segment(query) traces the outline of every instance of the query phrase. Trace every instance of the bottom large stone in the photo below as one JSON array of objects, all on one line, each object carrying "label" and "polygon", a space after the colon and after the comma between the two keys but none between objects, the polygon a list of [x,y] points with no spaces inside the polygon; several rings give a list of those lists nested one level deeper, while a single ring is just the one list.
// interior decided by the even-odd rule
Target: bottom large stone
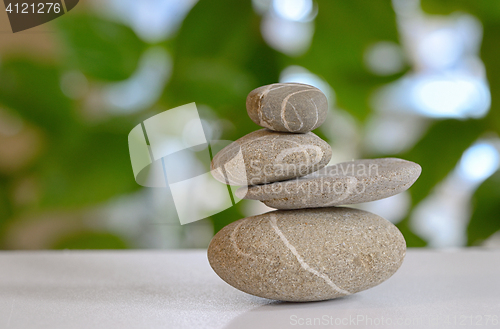
[{"label": "bottom large stone", "polygon": [[211,266],[222,279],[235,288],[250,294],[271,299],[297,302],[326,300],[348,295],[376,286],[391,277],[402,264],[406,251],[406,243],[401,233],[392,223],[372,213],[350,208],[331,207],[327,208],[273,211],[265,214],[241,219],[226,226],[214,236],[208,249],[208,258]]}]

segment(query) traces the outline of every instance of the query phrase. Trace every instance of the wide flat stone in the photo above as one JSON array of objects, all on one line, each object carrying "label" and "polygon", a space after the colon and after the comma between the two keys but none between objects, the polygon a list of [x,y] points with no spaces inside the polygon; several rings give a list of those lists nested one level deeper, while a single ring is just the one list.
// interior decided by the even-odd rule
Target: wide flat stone
[{"label": "wide flat stone", "polygon": [[279,300],[299,302],[327,300],[352,294],[378,285],[393,275],[403,262],[406,250],[405,240],[400,231],[390,222],[374,214],[357,209],[329,207],[331,208],[305,209],[291,211],[281,210],[239,220],[230,224],[217,233],[210,243],[208,250],[208,259],[215,272],[226,282],[237,289],[256,296]]},{"label": "wide flat stone", "polygon": [[305,133],[315,129],[321,125],[325,120],[328,112],[327,98],[320,90],[310,85],[295,83],[277,83],[260,87],[250,92],[247,98],[246,105],[247,111],[251,119],[257,124],[261,126],[275,131],[301,133]]},{"label": "wide flat stone", "polygon": [[392,196],[407,190],[417,179],[421,172],[421,168],[418,164],[405,160],[393,158],[383,158],[379,159],[372,159],[358,160],[331,165],[309,175],[297,179],[269,184],[238,189],[236,195],[241,198],[260,200],[270,207],[280,209],[292,209],[326,207],[360,203],[378,200]]},{"label": "wide flat stone", "polygon": [[304,134],[283,133],[271,131],[266,129],[261,129],[245,136],[232,143],[216,154],[211,164],[211,172],[214,178],[226,184],[233,185],[252,185],[287,180],[309,174],[322,168],[328,164],[332,155],[331,147],[327,143],[311,132]]}]

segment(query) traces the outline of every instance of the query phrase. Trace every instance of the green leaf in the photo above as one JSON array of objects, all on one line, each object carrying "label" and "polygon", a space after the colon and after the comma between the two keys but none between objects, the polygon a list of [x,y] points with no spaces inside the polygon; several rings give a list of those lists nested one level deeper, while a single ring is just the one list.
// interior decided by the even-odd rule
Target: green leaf
[{"label": "green leaf", "polygon": [[500,229],[500,172],[497,172],[483,183],[476,191],[473,197],[473,213],[467,229],[468,239],[468,245],[478,245],[493,234]]},{"label": "green leaf", "polygon": [[22,58],[11,59],[6,58],[0,68],[0,104],[16,112],[25,119],[46,130],[46,132],[52,135],[59,135],[75,129],[75,120],[71,102],[62,92],[60,87],[59,72],[57,67],[51,64],[42,63]]},{"label": "green leaf", "polygon": [[114,196],[131,192],[141,187],[135,182],[131,166],[127,141],[127,133],[109,131],[107,125],[86,130],[81,134],[60,144],[53,145],[49,152],[41,161],[39,167],[42,196],[41,207],[45,208],[72,207],[80,207],[106,201]]},{"label": "green leaf", "polygon": [[365,67],[363,58],[366,48],[373,43],[381,41],[390,41],[397,42],[398,36],[395,17],[390,1],[379,0],[369,1],[354,0],[350,1],[339,1],[323,0],[318,2],[318,14],[315,21],[316,27],[310,50],[303,57],[298,59],[298,63],[326,80],[336,92],[338,105],[362,120],[367,116],[370,111],[368,102],[369,96],[375,87],[394,79],[394,77],[382,78],[369,73]]},{"label": "green leaf", "polygon": [[500,2],[496,1],[487,1],[481,0],[477,1],[465,0],[422,0],[421,3],[423,10],[431,14],[448,15],[454,12],[468,12],[480,18],[483,23],[498,22],[498,18],[500,17]]},{"label": "green leaf", "polygon": [[[224,227],[231,223],[244,217],[240,209],[239,205],[238,205],[231,207],[221,212],[211,216],[210,219],[213,223],[214,227],[214,235]],[[244,201],[239,202],[244,204]]]},{"label": "green leaf", "polygon": [[128,248],[127,243],[120,237],[110,233],[106,232],[99,232],[85,231],[83,232],[79,232],[62,238],[57,242],[54,245],[53,249],[75,249],[79,250],[92,249],[124,249]]},{"label": "green leaf", "polygon": [[500,94],[500,62],[497,60],[500,53],[500,44],[499,40],[500,30],[500,16],[499,14],[496,21],[489,24],[485,23],[484,28],[483,41],[481,51],[481,57],[485,65],[489,85],[491,94],[492,95],[490,111],[487,116],[486,121],[489,129],[500,135],[500,99],[495,96]]},{"label": "green leaf", "polygon": [[457,120],[436,121],[430,128],[426,134],[409,152],[395,156],[421,164],[422,169],[422,173],[420,177],[410,189],[413,204],[417,204],[427,196],[436,184],[440,182],[453,170],[460,159],[464,151],[477,140],[483,131],[484,126],[482,121],[474,120],[459,121]]},{"label": "green leaf", "polygon": [[73,14],[62,17],[56,21],[63,43],[67,46],[66,51],[66,58],[71,65],[87,75],[98,79],[111,81],[127,79],[136,69],[139,59],[146,46],[136,35],[130,28],[124,25],[86,14]]}]

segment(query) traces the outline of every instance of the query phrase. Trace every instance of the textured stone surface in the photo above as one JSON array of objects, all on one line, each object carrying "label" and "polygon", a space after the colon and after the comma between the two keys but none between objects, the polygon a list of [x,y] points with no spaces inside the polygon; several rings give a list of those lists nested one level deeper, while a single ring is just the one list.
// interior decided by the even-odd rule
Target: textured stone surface
[{"label": "textured stone surface", "polygon": [[236,194],[242,198],[260,200],[270,207],[281,209],[292,209],[322,207],[361,203],[378,200],[395,195],[409,188],[417,179],[421,172],[421,167],[417,164],[406,160],[391,158],[384,158],[380,159],[359,160],[332,165],[304,177],[298,179],[259,186],[252,186],[247,189],[239,189]]},{"label": "textured stone surface", "polygon": [[356,209],[331,207],[327,208],[273,211],[262,215],[245,218],[230,224],[217,233],[209,245],[208,258],[213,270],[227,283],[240,290],[256,296],[285,301],[315,301],[331,299],[355,293],[375,286],[386,280],[395,273],[402,263],[406,252],[406,243],[400,231],[391,223],[376,215]]},{"label": "textured stone surface", "polygon": [[257,88],[248,94],[246,104],[247,112],[252,120],[257,124],[261,126],[275,131],[301,133],[308,132],[317,128],[325,121],[328,110],[328,106],[326,96],[318,89],[309,85],[294,83],[277,83]]},{"label": "textured stone surface", "polygon": [[286,180],[306,175],[322,168],[329,163],[332,153],[331,148],[327,143],[311,132],[304,134],[281,133],[264,129],[253,132],[239,139],[218,152],[213,159],[211,166],[212,175],[219,181],[233,185],[252,185]]}]

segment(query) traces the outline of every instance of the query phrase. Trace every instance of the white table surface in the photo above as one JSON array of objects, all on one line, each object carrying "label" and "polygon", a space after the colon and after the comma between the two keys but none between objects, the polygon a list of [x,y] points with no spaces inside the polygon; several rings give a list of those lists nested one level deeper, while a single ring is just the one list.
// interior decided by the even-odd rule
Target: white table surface
[{"label": "white table surface", "polygon": [[239,291],[226,284],[210,268],[204,250],[186,251],[72,251],[0,252],[0,328],[48,328],[52,329],[95,328],[295,328],[373,327],[382,328],[436,328],[473,327],[500,328],[500,251],[473,249],[443,252],[424,250],[409,250],[401,268],[392,278],[377,287],[337,300],[309,303],[280,303],[252,296]]}]

